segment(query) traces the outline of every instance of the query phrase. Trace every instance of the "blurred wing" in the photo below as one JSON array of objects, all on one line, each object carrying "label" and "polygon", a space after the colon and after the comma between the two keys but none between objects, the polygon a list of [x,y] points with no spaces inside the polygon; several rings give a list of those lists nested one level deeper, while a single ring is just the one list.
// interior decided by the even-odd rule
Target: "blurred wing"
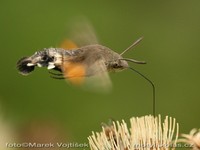
[{"label": "blurred wing", "polygon": [[[76,62],[73,58],[70,60],[66,60],[63,65],[62,71],[64,75],[64,76],[71,84],[82,87],[86,89],[95,91],[106,92],[110,90],[112,85],[106,68],[104,61],[100,59],[97,60],[93,59],[82,62]],[[96,61],[91,61],[91,60],[95,60]]]},{"label": "blurred wing", "polygon": [[73,19],[69,25],[69,29],[68,27],[69,31],[68,30],[69,39],[70,39],[75,42],[78,46],[79,47],[80,47],[93,44],[97,44],[98,42],[98,40],[96,36],[95,30],[94,30],[92,25],[91,24],[86,18],[82,17],[78,18],[74,20]]},{"label": "blurred wing", "polygon": [[78,47],[76,44],[76,43],[69,39],[64,39],[61,43],[59,47],[64,49],[67,50],[71,50],[79,48]]},{"label": "blurred wing", "polygon": [[99,60],[97,61],[93,64],[91,65],[87,71],[89,74],[92,73],[94,74],[88,78],[86,78],[86,88],[98,91],[100,90],[100,92],[105,92],[110,91],[110,90],[112,86],[112,84],[106,68],[105,63],[103,60]]},{"label": "blurred wing", "polygon": [[[95,59],[96,55],[87,56],[86,60],[82,61],[80,59],[86,56],[81,56],[84,54],[80,54],[76,56],[69,57],[64,61],[62,69],[64,76],[71,84],[82,87],[85,89],[106,92],[110,89],[111,89],[111,82],[103,59]],[[72,20],[71,23],[68,28],[68,39],[67,39],[62,42],[60,47],[64,49],[69,50],[78,49],[78,47],[80,47],[98,43],[97,37],[96,36],[95,31],[92,26],[87,19],[82,17],[83,18],[77,18],[76,20]],[[93,53],[93,51],[91,48],[91,52]]]}]

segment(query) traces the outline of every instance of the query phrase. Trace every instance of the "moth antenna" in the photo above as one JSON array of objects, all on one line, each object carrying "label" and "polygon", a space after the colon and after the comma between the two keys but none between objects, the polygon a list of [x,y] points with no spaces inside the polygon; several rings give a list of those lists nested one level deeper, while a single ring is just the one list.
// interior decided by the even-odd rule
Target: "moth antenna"
[{"label": "moth antenna", "polygon": [[133,68],[130,67],[128,68],[135,72],[141,76],[147,81],[151,84],[153,92],[152,90],[152,97],[153,95],[152,100],[152,104],[153,114],[155,117],[156,111],[156,98],[155,93],[156,95],[155,87],[154,83],[148,78],[144,75],[138,71]]},{"label": "moth antenna", "polygon": [[141,37],[137,40],[131,45],[120,54],[121,56],[129,50],[136,46],[143,38],[144,37]]},{"label": "moth antenna", "polygon": [[140,61],[128,58],[121,58],[118,60],[124,60],[135,63],[140,64],[146,64],[146,62],[144,61]]}]

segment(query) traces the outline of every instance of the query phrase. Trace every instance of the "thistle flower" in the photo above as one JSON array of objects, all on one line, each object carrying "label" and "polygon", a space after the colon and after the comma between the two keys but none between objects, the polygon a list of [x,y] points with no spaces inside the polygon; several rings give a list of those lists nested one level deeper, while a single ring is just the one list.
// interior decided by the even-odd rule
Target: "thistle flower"
[{"label": "thistle flower", "polygon": [[[88,137],[89,142],[91,150],[169,150],[174,149],[174,145],[175,145],[178,138],[179,125],[177,124],[175,119],[173,119],[170,117],[166,117],[163,123],[161,125],[161,117],[162,116],[154,117],[150,115],[148,116],[138,117],[134,117],[130,119],[130,126],[131,124],[130,131],[127,126],[127,125],[123,119],[121,124],[119,121],[113,122],[111,126],[102,127],[102,131],[98,133],[97,131],[96,135],[93,131],[92,135]],[[174,141],[172,140],[175,139]]]},{"label": "thistle flower", "polygon": [[184,139],[181,139],[178,141],[183,142],[190,145],[193,149],[194,150],[200,150],[200,128],[199,130],[195,129],[192,129],[189,134],[182,134],[182,137],[184,137]]}]

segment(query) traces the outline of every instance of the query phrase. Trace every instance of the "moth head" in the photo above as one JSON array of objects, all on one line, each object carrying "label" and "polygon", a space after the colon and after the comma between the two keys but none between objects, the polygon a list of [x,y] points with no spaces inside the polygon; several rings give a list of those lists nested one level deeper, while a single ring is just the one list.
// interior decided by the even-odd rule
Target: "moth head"
[{"label": "moth head", "polygon": [[114,71],[120,71],[125,69],[128,68],[129,65],[128,65],[127,61],[118,59],[116,60],[112,60],[114,61],[109,62],[108,66],[107,64],[109,70]]},{"label": "moth head", "polygon": [[129,68],[128,62],[130,62],[138,64],[143,64],[147,63],[144,61],[140,61],[128,58],[124,58],[121,56],[138,44],[138,43],[144,38],[142,37],[140,38],[131,45],[120,54],[114,53],[113,58],[113,60],[107,63],[106,63],[108,70],[112,71],[115,70],[113,71],[118,71],[119,69],[119,71],[124,69]]}]

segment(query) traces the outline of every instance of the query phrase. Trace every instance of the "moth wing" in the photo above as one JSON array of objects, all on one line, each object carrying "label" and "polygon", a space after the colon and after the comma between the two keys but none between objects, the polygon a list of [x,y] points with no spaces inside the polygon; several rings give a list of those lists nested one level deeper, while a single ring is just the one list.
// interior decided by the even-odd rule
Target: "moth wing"
[{"label": "moth wing", "polygon": [[70,50],[77,49],[79,47],[85,46],[87,45],[96,44],[98,43],[98,39],[97,39],[95,31],[92,26],[86,18],[80,17],[82,18],[77,18],[71,21],[70,22],[68,26],[67,34],[67,38],[66,38],[60,43],[59,47],[64,49],[66,50]]},{"label": "moth wing", "polygon": [[59,47],[62,48],[66,50],[71,50],[79,48],[78,47],[78,46],[75,42],[71,40],[66,38],[67,39],[65,39],[61,42]]},{"label": "moth wing", "polygon": [[[82,57],[82,54],[78,54],[77,56],[69,57],[63,63],[62,71],[67,81],[76,86],[79,86],[84,88],[85,89],[106,92],[110,90],[112,86],[109,75],[108,75],[106,66],[105,65],[103,57],[100,58],[102,59],[95,59],[96,55],[86,56],[88,57],[86,61],[76,61]],[[93,27],[89,21],[86,18],[82,17],[70,21],[68,28],[69,29],[67,34],[70,40],[64,40],[61,46],[63,48],[67,50],[71,50],[78,49],[78,47],[86,46],[88,45],[97,44],[98,42],[95,31]],[[91,53],[95,50],[90,49]]]},{"label": "moth wing", "polygon": [[78,47],[80,47],[88,45],[95,44],[99,43],[94,29],[90,22],[86,18],[82,17],[80,17],[70,21],[68,28],[67,35],[69,36],[69,40],[70,39],[76,43]]},{"label": "moth wing", "polygon": [[97,61],[93,64],[90,66],[89,67],[88,71],[87,69],[88,74],[93,73],[93,75],[88,78],[86,78],[86,88],[90,89],[88,90],[92,89],[97,91],[104,92],[110,91],[110,90],[112,86],[112,85],[109,75],[107,71],[107,69],[105,65],[105,62],[103,60],[99,60]]},{"label": "moth wing", "polygon": [[70,60],[64,61],[63,67],[62,70],[63,73],[65,78],[72,84],[83,88],[87,90],[91,90],[95,91],[106,92],[110,90],[112,86],[112,84],[106,68],[105,63],[103,59],[99,59],[97,60],[93,58],[89,58],[89,59],[83,62],[76,62],[75,64],[75,60],[73,58]]}]

